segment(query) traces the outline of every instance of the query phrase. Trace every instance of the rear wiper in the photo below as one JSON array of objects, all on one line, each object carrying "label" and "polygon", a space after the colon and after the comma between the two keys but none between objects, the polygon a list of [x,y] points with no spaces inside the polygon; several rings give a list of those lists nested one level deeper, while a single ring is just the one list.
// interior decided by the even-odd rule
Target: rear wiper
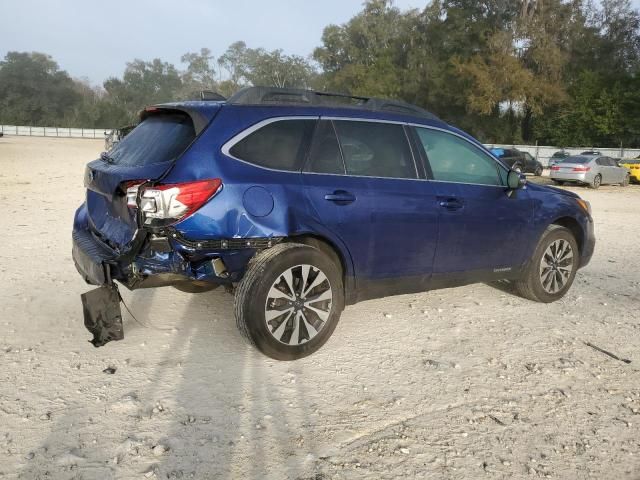
[{"label": "rear wiper", "polygon": [[100,155],[100,159],[106,162],[107,163],[111,164],[115,163],[115,160],[106,152],[101,152]]}]

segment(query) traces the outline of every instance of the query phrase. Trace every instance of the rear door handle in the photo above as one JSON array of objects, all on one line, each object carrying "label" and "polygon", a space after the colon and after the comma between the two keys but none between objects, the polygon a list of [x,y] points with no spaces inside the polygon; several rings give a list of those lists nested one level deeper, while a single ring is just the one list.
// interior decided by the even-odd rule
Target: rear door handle
[{"label": "rear door handle", "polygon": [[441,207],[451,211],[459,210],[463,208],[463,202],[456,198],[452,197],[438,197],[438,205]]},{"label": "rear door handle", "polygon": [[346,204],[354,202],[357,198],[352,194],[343,190],[337,190],[330,194],[326,194],[324,197],[325,200],[334,202],[340,204]]}]

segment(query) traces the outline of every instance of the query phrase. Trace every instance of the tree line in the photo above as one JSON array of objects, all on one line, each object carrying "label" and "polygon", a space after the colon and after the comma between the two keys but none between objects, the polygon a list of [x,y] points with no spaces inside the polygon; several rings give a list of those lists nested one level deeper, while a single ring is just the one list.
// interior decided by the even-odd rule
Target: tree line
[{"label": "tree line", "polygon": [[44,53],[9,52],[0,63],[0,123],[8,124],[107,127],[133,123],[140,108],[153,103],[196,98],[200,90],[213,90],[227,96],[247,85],[310,88],[361,95],[401,99],[421,106],[488,143],[534,143],[560,145],[640,147],[640,13],[626,0],[433,0],[422,9],[401,11],[389,0],[367,0],[360,12],[344,24],[326,26],[320,44],[308,58],[248,46],[242,41],[234,43],[217,59],[208,48],[182,55],[180,67],[159,59],[147,61],[136,59],[128,63],[121,77],[110,77],[99,87],[71,77]]}]

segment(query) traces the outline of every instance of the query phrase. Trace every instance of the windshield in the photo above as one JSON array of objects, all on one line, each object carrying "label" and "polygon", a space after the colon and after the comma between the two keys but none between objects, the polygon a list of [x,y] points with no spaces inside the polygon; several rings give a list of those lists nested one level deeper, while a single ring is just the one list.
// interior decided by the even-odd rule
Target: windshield
[{"label": "windshield", "polygon": [[571,156],[562,160],[560,163],[580,164],[584,164],[589,163],[592,159],[593,161],[593,157],[581,156]]},{"label": "windshield", "polygon": [[188,115],[180,113],[151,115],[129,133],[108,155],[113,163],[125,166],[141,166],[169,162],[175,159],[182,154],[195,137],[195,132],[192,121]]},{"label": "windshield", "polygon": [[552,155],[552,158],[564,158],[568,156],[568,154],[564,152],[557,152]]}]

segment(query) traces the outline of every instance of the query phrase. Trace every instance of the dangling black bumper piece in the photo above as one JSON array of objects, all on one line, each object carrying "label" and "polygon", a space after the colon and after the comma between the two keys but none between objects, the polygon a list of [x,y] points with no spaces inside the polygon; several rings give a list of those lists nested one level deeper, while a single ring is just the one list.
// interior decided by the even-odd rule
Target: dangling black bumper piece
[{"label": "dangling black bumper piece", "polygon": [[85,327],[93,334],[93,339],[89,341],[96,347],[100,347],[111,341],[123,340],[124,336],[120,303],[121,297],[115,284],[102,286],[81,295],[83,310]]}]

